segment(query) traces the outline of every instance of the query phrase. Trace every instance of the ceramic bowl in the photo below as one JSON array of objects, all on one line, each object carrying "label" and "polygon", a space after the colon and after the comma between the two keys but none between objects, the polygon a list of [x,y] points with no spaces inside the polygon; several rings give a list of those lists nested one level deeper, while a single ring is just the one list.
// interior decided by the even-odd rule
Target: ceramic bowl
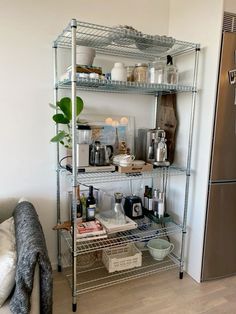
[{"label": "ceramic bowl", "polygon": [[149,252],[154,259],[160,261],[164,259],[174,248],[174,245],[171,243],[163,239],[153,239],[149,241],[148,240],[147,246],[149,250]]},{"label": "ceramic bowl", "polygon": [[78,46],[77,48],[76,59],[76,63],[80,65],[92,66],[96,53],[95,49],[89,47],[83,46]]}]

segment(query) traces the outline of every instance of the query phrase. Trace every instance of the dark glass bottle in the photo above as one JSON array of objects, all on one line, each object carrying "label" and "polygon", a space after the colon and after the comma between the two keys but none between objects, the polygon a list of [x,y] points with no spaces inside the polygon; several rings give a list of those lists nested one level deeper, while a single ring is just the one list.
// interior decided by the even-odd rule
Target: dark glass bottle
[{"label": "dark glass bottle", "polygon": [[80,188],[81,187],[77,186],[77,195],[76,204],[77,214],[77,218],[81,218],[83,213],[83,209],[80,197]]},{"label": "dark glass bottle", "polygon": [[93,186],[89,186],[89,194],[86,200],[86,221],[96,220],[95,219],[96,203],[96,201],[93,195]]}]

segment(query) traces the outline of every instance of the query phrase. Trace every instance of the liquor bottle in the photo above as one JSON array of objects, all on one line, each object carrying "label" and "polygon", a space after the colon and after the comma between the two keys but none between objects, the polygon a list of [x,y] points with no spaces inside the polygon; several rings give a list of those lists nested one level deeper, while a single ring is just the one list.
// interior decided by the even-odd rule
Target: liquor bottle
[{"label": "liquor bottle", "polygon": [[153,199],[152,192],[152,188],[150,188],[152,187],[148,188],[148,210],[151,211],[152,211],[152,205]]},{"label": "liquor bottle", "polygon": [[76,208],[77,210],[77,218],[82,218],[83,210],[83,209],[80,197],[80,188],[78,185],[76,190],[77,190]]},{"label": "liquor bottle", "polygon": [[93,186],[89,186],[89,194],[86,200],[86,221],[96,220],[95,219],[96,203],[96,201],[93,195]]},{"label": "liquor bottle", "polygon": [[144,207],[144,208],[148,209],[148,185],[145,185],[144,198],[144,203],[143,201]]}]

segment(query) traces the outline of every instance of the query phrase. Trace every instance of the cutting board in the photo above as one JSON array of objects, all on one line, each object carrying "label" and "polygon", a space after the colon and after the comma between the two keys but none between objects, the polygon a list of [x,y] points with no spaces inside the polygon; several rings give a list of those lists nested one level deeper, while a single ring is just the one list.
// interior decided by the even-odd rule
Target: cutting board
[{"label": "cutting board", "polygon": [[157,111],[157,117],[156,126],[161,128],[162,129],[166,132],[167,146],[168,151],[167,152],[167,160],[171,163],[173,163],[174,159],[175,147],[176,131],[177,127],[177,122],[176,101],[176,94],[171,94],[167,95],[162,95],[161,98]]}]

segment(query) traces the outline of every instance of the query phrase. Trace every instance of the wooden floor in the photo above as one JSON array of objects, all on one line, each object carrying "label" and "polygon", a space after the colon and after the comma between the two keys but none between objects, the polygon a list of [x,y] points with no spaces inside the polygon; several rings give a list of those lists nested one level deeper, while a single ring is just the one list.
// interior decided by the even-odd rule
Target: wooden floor
[{"label": "wooden floor", "polygon": [[[194,313],[221,314],[225,313],[232,314],[236,314],[236,276],[231,277],[224,279],[198,284],[187,275],[184,275],[184,280],[179,280],[177,270],[173,270],[153,275],[148,277],[137,279],[93,292],[81,295],[78,298],[77,313],[82,314],[123,314],[127,313],[132,314],[188,314]],[[64,314],[71,313],[71,292],[68,283],[62,273],[54,272],[54,314]]]}]

